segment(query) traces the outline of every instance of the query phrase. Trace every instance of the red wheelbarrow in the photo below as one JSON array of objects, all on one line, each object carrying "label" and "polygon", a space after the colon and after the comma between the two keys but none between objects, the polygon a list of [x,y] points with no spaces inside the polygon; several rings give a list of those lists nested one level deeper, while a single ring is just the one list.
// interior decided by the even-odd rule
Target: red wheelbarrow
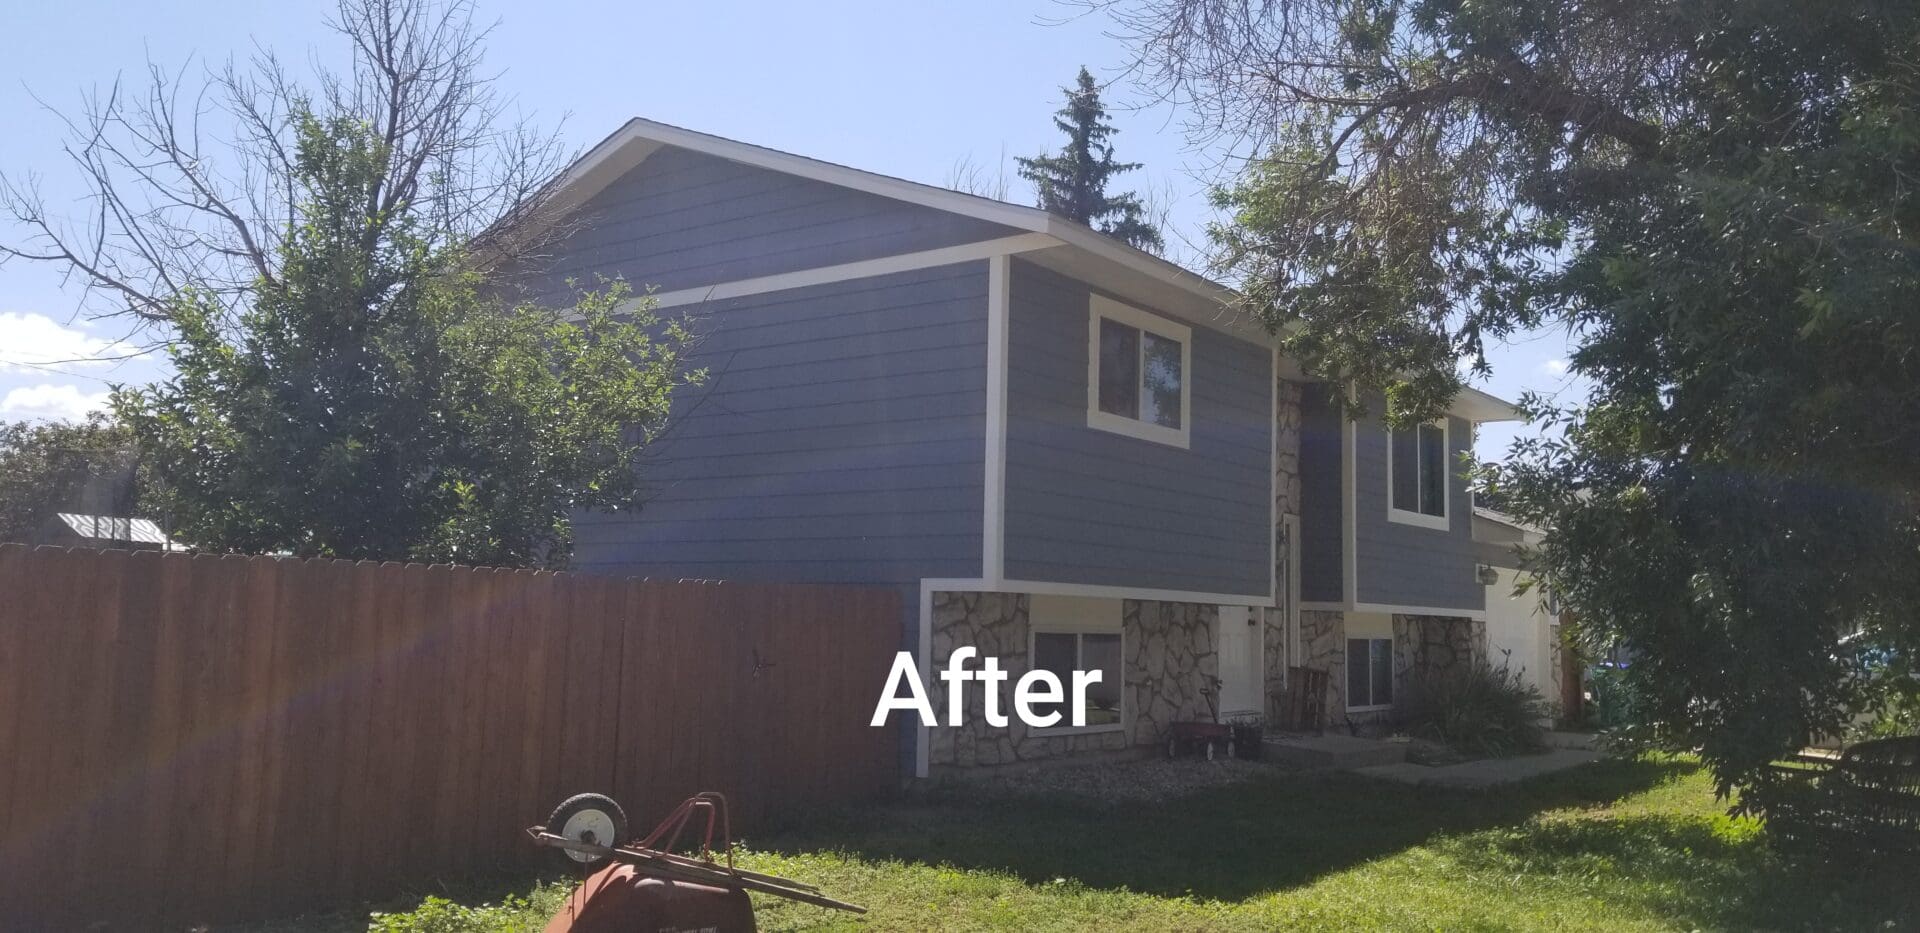
[{"label": "red wheelbarrow", "polygon": [[[748,890],[853,913],[866,913],[863,907],[825,897],[816,886],[734,867],[726,799],[719,793],[705,792],[686,799],[642,840],[629,842],[625,813],[613,799],[599,794],[580,794],[562,803],[544,824],[526,830],[535,844],[561,850],[569,860],[595,872],[574,892],[546,928],[547,933],[619,933],[696,930],[731,933],[756,929]],[[697,857],[674,854],[686,825],[697,813],[706,817]]]}]

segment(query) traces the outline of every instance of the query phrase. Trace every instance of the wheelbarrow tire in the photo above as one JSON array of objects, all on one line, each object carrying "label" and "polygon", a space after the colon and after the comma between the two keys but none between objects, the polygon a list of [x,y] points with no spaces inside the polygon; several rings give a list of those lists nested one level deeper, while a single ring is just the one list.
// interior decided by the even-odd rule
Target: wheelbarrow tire
[{"label": "wheelbarrow tire", "polygon": [[[608,847],[618,846],[629,839],[627,817],[617,802],[606,795],[587,793],[571,797],[558,806],[549,818],[546,831],[576,841],[585,841]],[[561,853],[570,863],[590,868],[603,864],[607,859],[602,856],[562,849]]]}]

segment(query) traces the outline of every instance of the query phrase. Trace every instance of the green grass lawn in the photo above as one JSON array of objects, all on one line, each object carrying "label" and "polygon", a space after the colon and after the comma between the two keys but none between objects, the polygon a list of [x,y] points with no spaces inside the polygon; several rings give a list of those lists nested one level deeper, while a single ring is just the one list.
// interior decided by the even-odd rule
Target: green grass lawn
[{"label": "green grass lawn", "polygon": [[[1726,817],[1701,769],[1688,760],[1609,761],[1486,795],[1421,789],[1341,775],[1268,779],[1204,792],[1168,803],[1104,806],[1071,799],[1008,799],[972,793],[825,817],[750,842],[743,866],[817,883],[833,896],[869,906],[865,918],[770,899],[759,902],[762,930],[867,929],[1265,930],[1270,929],[1920,929],[1920,869],[1907,865],[1833,865],[1785,859],[1768,846],[1754,822]],[[415,912],[377,917],[372,928],[397,931],[540,930],[566,888],[547,882],[502,903],[500,896],[427,904]],[[364,914],[249,928],[250,933],[316,933],[367,928]]]}]

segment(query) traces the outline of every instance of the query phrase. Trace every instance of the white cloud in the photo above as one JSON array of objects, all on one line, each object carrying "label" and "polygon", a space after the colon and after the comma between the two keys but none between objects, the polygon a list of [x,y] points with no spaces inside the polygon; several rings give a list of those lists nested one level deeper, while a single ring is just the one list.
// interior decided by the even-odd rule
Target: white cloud
[{"label": "white cloud", "polygon": [[93,411],[104,410],[108,404],[109,392],[84,393],[79,387],[69,384],[42,384],[11,389],[0,400],[0,416],[18,420],[80,420]]},{"label": "white cloud", "polygon": [[1568,371],[1569,363],[1567,359],[1550,359],[1543,364],[1543,369],[1553,374],[1560,375],[1564,374]]},{"label": "white cloud", "polygon": [[42,367],[56,368],[106,365],[137,353],[138,348],[123,341],[102,338],[88,332],[85,325],[63,326],[50,318],[36,313],[0,312],[0,371],[27,371]]}]

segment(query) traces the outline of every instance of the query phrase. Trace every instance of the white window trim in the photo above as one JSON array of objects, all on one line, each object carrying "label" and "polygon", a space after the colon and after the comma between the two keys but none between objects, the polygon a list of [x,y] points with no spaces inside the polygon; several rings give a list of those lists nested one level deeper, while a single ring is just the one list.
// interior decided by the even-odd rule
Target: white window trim
[{"label": "white window trim", "polygon": [[[1386,436],[1386,476],[1388,513],[1387,518],[1391,522],[1444,531],[1450,530],[1452,489],[1453,485],[1451,472],[1446,475],[1446,481],[1443,485],[1442,514],[1435,516],[1420,512],[1401,509],[1394,505],[1393,494],[1394,479],[1393,430],[1383,426]],[[1442,457],[1447,457],[1451,450],[1450,422],[1446,417],[1428,423],[1442,430]]]},{"label": "white window trim", "polygon": [[[1120,640],[1120,656],[1122,660],[1121,706],[1119,721],[1081,726],[1066,725],[1028,729],[1027,735],[1037,737],[1052,737],[1124,731],[1127,725],[1127,691],[1125,685],[1126,634],[1117,619],[1115,625],[1109,628],[1069,622],[1061,624],[1030,624],[1027,648],[1027,671],[1037,670],[1034,664],[1037,636],[1044,634],[1055,635],[1117,635]],[[1062,683],[1065,695],[1062,713],[1064,722],[1071,723],[1072,683]],[[1080,661],[1076,654],[1076,665]]]},{"label": "white window trim", "polygon": [[[1349,704],[1345,706],[1345,710],[1350,713],[1363,712],[1379,712],[1393,710],[1393,704],[1371,704],[1354,706]],[[1345,636],[1349,642],[1353,640],[1376,641],[1388,641],[1390,652],[1392,639],[1368,635]],[[1343,684],[1344,692],[1343,702],[1347,702],[1351,695],[1351,684]],[[1369,690],[1369,696],[1373,691]]]},{"label": "white window trim", "polygon": [[[1190,449],[1193,370],[1192,365],[1192,333],[1191,328],[1143,310],[1094,293],[1089,300],[1089,333],[1087,383],[1088,403],[1088,427],[1185,449]],[[1181,427],[1176,429],[1102,411],[1099,404],[1100,372],[1100,322],[1103,317],[1180,343],[1181,349]],[[1143,339],[1140,352],[1144,354],[1146,345]],[[1144,378],[1144,362],[1140,371]]]}]

